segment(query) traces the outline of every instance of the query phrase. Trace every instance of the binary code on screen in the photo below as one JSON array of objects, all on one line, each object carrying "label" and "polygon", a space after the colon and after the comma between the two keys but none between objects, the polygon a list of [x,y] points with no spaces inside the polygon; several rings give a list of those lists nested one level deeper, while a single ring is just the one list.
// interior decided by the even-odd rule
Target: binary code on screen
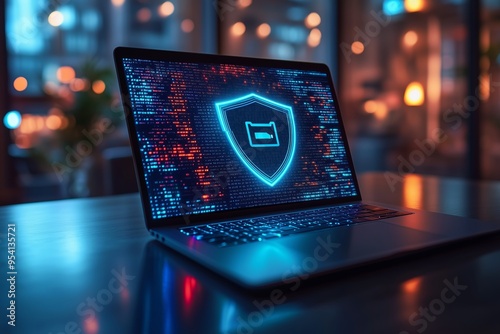
[{"label": "binary code on screen", "polygon": [[[241,66],[170,62],[153,60],[124,59],[124,66],[148,193],[153,218],[160,218],[268,205],[357,195],[344,144],[327,74],[319,72]],[[246,129],[249,141],[244,153],[254,157],[282,145],[294,145],[294,152],[281,178],[275,184],[262,182],[238,156],[224,131],[217,113],[216,103],[225,106],[224,101],[233,101],[246,96],[255,97],[264,101],[270,101],[278,106],[288,106],[294,121],[295,141],[277,139],[284,131],[277,126],[275,120],[268,121],[245,119],[242,129]]]}]

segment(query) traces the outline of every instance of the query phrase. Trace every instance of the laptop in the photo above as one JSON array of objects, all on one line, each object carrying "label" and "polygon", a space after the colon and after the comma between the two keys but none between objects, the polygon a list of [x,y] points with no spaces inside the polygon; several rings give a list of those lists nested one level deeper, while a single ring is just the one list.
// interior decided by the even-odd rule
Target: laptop
[{"label": "laptop", "polygon": [[160,242],[241,286],[257,289],[283,285],[297,286],[303,280],[406,255],[500,230],[499,225],[447,215],[363,202],[358,184],[330,71],[325,64],[117,47],[113,53],[133,154],[147,230]]}]

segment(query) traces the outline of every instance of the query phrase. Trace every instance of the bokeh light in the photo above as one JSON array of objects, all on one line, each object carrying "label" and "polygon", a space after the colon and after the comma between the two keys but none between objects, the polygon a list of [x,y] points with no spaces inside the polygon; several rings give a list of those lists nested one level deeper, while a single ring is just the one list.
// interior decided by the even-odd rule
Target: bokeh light
[{"label": "bokeh light", "polygon": [[319,14],[315,12],[312,12],[306,17],[305,22],[306,27],[311,28],[317,27],[321,22],[321,18]]},{"label": "bokeh light", "polygon": [[15,79],[13,83],[13,86],[15,90],[21,92],[25,90],[28,86],[28,82],[26,78],[21,76]]},{"label": "bokeh light", "polygon": [[158,14],[162,17],[167,17],[174,13],[175,9],[175,7],[172,2],[168,1],[167,1],[163,3],[158,7]]},{"label": "bokeh light", "polygon": [[106,86],[104,82],[101,80],[97,80],[93,82],[92,87],[93,92],[97,94],[102,94],[105,90]]},{"label": "bokeh light", "polygon": [[71,82],[75,77],[75,70],[70,66],[62,66],[60,67],[59,67],[56,74],[57,78],[61,83],[65,83],[67,84]]},{"label": "bokeh light", "polygon": [[315,28],[311,30],[309,35],[307,39],[307,42],[310,47],[316,47],[320,44],[322,35],[320,30],[316,28]]},{"label": "bokeh light", "polygon": [[54,115],[49,115],[45,120],[45,124],[48,129],[52,130],[56,130],[60,128],[62,124],[62,121],[60,116]]},{"label": "bokeh light", "polygon": [[365,47],[363,43],[359,41],[354,41],[351,45],[351,51],[355,54],[359,55],[363,53],[365,49]]},{"label": "bokeh light", "polygon": [[193,31],[195,26],[193,20],[189,19],[184,19],[181,23],[181,30],[186,33],[189,33]]},{"label": "bokeh light", "polygon": [[244,8],[248,7],[252,4],[252,0],[239,0],[239,2],[238,2],[240,7]]},{"label": "bokeh light", "polygon": [[424,2],[424,0],[405,0],[404,3],[405,10],[408,12],[417,12],[423,10],[425,5]]},{"label": "bokeh light", "polygon": [[64,21],[64,17],[62,13],[58,11],[54,11],[48,16],[48,20],[49,24],[55,27],[57,27],[61,25]]},{"label": "bokeh light", "polygon": [[423,104],[424,102],[424,92],[422,84],[418,82],[411,82],[407,87],[404,94],[404,101],[406,105],[411,106],[419,106]]},{"label": "bokeh light", "polygon": [[405,46],[409,47],[413,47],[418,41],[418,36],[416,32],[412,30],[406,32],[403,38],[403,43],[404,41]]},{"label": "bokeh light", "polygon": [[138,11],[136,16],[138,21],[144,23],[150,20],[152,15],[150,9],[149,9],[145,7],[143,8],[142,8]]},{"label": "bokeh light", "polygon": [[246,29],[246,27],[244,23],[240,22],[237,22],[231,26],[231,33],[235,36],[241,36],[245,33]]},{"label": "bokeh light", "polygon": [[21,124],[22,120],[21,114],[18,111],[14,110],[6,113],[3,120],[5,126],[9,129],[14,129],[18,128]]},{"label": "bokeh light", "polygon": [[119,7],[123,5],[125,1],[126,0],[111,0],[112,5],[116,7]]},{"label": "bokeh light", "polygon": [[257,28],[257,36],[262,39],[263,39],[269,36],[271,32],[271,28],[269,24],[265,23],[261,23]]}]

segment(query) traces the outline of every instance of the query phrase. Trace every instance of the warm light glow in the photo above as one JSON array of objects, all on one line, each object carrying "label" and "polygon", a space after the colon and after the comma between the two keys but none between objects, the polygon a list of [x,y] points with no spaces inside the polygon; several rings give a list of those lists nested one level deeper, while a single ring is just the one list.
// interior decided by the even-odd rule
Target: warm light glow
[{"label": "warm light glow", "polygon": [[375,113],[377,109],[377,102],[372,100],[371,100],[364,102],[364,108],[365,112],[370,113]]},{"label": "warm light glow", "polygon": [[60,117],[61,121],[61,125],[60,128],[63,129],[64,129],[69,125],[69,121],[68,118],[62,116]]},{"label": "warm light glow", "polygon": [[172,2],[168,1],[165,2],[159,6],[158,11],[159,15],[163,17],[167,17],[174,13],[175,8]]},{"label": "warm light glow", "polygon": [[51,130],[55,130],[60,128],[62,124],[62,120],[60,116],[53,115],[49,115],[45,120],[45,124],[47,128]]},{"label": "warm light glow", "polygon": [[58,79],[61,83],[70,83],[75,77],[75,70],[70,66],[61,66],[57,71],[56,75]]},{"label": "warm light glow", "polygon": [[441,126],[442,107],[441,106],[442,84],[442,50],[441,23],[437,17],[432,17],[428,19],[427,40],[427,51],[428,55],[427,68],[426,101],[426,128],[427,138],[432,138],[435,130]]},{"label": "warm light glow", "polygon": [[70,89],[75,92],[77,92],[85,90],[87,87],[87,81],[83,79],[77,78],[73,79],[70,84]]},{"label": "warm light glow", "polygon": [[425,3],[424,5],[424,0],[405,0],[404,3],[405,10],[408,12],[417,12],[423,10]]},{"label": "warm light glow", "polygon": [[403,38],[403,43],[404,41],[405,46],[409,47],[413,47],[418,41],[418,36],[416,32],[412,30],[406,32]]},{"label": "warm light glow", "polygon": [[407,87],[404,94],[404,101],[406,105],[411,106],[419,106],[423,104],[424,102],[424,92],[423,87],[420,83],[416,82],[411,82]]},{"label": "warm light glow", "polygon": [[480,40],[481,50],[485,53],[488,51],[491,45],[491,37],[489,28],[485,26],[482,27],[480,35]]},{"label": "warm light glow", "polygon": [[84,322],[84,330],[85,334],[94,334],[98,333],[99,329],[99,325],[97,319],[97,317],[88,317]]},{"label": "warm light glow", "polygon": [[262,39],[263,39],[269,36],[271,32],[271,28],[269,24],[265,23],[261,23],[257,28],[257,36]]},{"label": "warm light glow", "polygon": [[378,119],[385,119],[388,113],[388,109],[387,104],[381,101],[369,100],[364,103],[363,107],[365,111],[365,112],[369,113],[374,114],[375,118]]},{"label": "warm light glow", "polygon": [[55,27],[57,27],[61,25],[64,21],[64,17],[62,13],[58,11],[54,11],[48,16],[48,20],[49,24]]},{"label": "warm light glow", "polygon": [[243,8],[245,8],[251,5],[252,4],[252,0],[239,0],[239,6]]},{"label": "warm light glow", "polygon": [[488,73],[484,73],[480,75],[479,98],[484,101],[489,99],[491,92],[491,78],[489,74]]},{"label": "warm light glow", "polygon": [[231,33],[235,36],[241,36],[245,33],[246,29],[246,27],[244,23],[240,22],[236,22],[236,23],[232,25],[231,29]]},{"label": "warm light glow", "polygon": [[14,80],[13,85],[15,90],[21,92],[27,89],[28,83],[27,79],[25,77],[19,76],[21,77],[18,77]]},{"label": "warm light glow", "polygon": [[106,87],[105,83],[101,80],[96,80],[98,81],[93,82],[92,86],[92,90],[97,94],[100,94],[104,92]]},{"label": "warm light glow", "polygon": [[118,7],[122,6],[124,4],[125,0],[111,0],[113,6]]},{"label": "warm light glow", "polygon": [[19,131],[24,134],[29,134],[35,131],[36,129],[36,124],[34,119],[31,115],[27,114],[22,116],[22,120],[19,129]]},{"label": "warm light glow", "polygon": [[184,19],[181,23],[181,30],[186,33],[189,33],[193,31],[195,26],[193,21],[190,19]]},{"label": "warm light glow", "polygon": [[310,47],[316,47],[320,44],[322,35],[320,30],[316,28],[312,29],[307,39],[307,42]]},{"label": "warm light glow", "polygon": [[321,22],[321,18],[319,14],[315,12],[311,12],[306,18],[305,20],[305,24],[307,28],[313,28],[318,26]]},{"label": "warm light glow", "polygon": [[421,278],[419,277],[415,277],[415,278],[408,280],[403,283],[403,288],[406,294],[413,294],[417,292],[419,289]]},{"label": "warm light glow", "polygon": [[36,131],[40,131],[44,128],[45,124],[45,122],[44,117],[40,116],[33,116],[33,117],[35,121],[35,127]]},{"label": "warm light glow", "polygon": [[144,23],[150,20],[152,15],[150,10],[147,8],[141,8],[137,13],[137,20],[140,22]]},{"label": "warm light glow", "polygon": [[363,53],[365,48],[363,43],[359,41],[354,41],[351,45],[351,50],[353,53],[358,55]]},{"label": "warm light glow", "polygon": [[421,177],[410,173],[405,175],[403,186],[403,205],[407,207],[419,209],[422,208],[422,181]]}]

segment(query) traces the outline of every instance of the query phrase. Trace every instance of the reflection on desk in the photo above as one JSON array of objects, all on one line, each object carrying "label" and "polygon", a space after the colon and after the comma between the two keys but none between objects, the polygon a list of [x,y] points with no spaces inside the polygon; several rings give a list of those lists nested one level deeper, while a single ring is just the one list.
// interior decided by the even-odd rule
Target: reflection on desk
[{"label": "reflection on desk", "polygon": [[[0,207],[2,225],[0,251],[5,265],[7,224],[16,224],[16,327],[7,326],[5,314],[1,327],[8,333],[111,333],[420,333],[500,333],[500,265],[500,236],[492,236],[408,259],[376,265],[338,275],[312,280],[305,277],[294,290],[290,284],[273,290],[256,293],[244,290],[151,239],[145,229],[138,194],[104,198],[68,200]],[[383,174],[368,174],[361,177],[360,182],[366,199],[397,205],[406,204],[413,207],[480,218],[498,222],[500,185],[408,175],[391,190]],[[4,281],[2,288],[3,299],[8,288]]]}]

